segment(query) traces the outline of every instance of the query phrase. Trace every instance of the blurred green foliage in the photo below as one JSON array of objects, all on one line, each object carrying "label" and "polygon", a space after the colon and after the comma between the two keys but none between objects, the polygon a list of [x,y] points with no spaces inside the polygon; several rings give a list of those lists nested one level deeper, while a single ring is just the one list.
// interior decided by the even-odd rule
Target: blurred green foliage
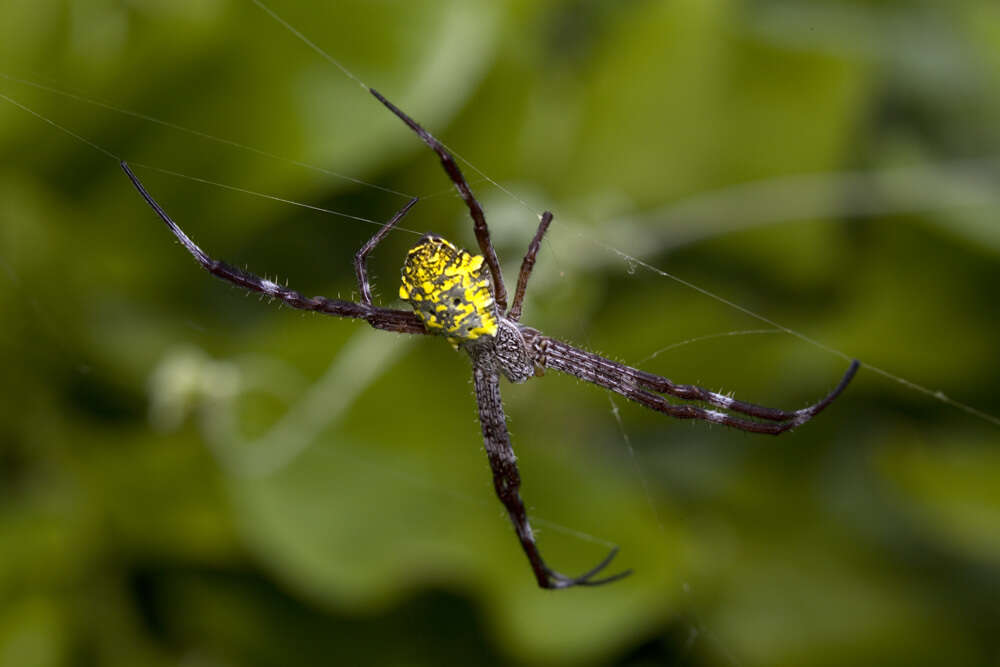
[{"label": "blurred green foliage", "polygon": [[[867,368],[822,418],[779,440],[668,420],[555,373],[504,392],[525,488],[547,559],[563,572],[586,569],[614,542],[633,577],[604,589],[539,592],[492,488],[474,411],[467,361],[438,339],[412,340],[257,302],[205,275],[168,236],[108,155],[59,130],[54,123],[137,165],[140,175],[163,205],[209,252],[312,293],[353,295],[352,256],[374,226],[197,181],[202,179],[381,222],[404,201],[385,189],[426,196],[403,225],[473,245],[470,222],[430,151],[351,80],[248,1],[7,0],[0,8],[0,91],[51,122],[0,99],[0,611],[0,665],[641,664],[727,665],[994,664],[1000,654],[1000,307],[1000,6],[991,0],[882,2],[793,0],[321,2],[272,0],[273,9],[361,79],[378,88],[476,166],[468,168],[511,280],[543,207],[557,213],[526,302],[526,322],[556,336],[660,373],[776,406],[799,407],[826,393],[847,364],[823,344],[919,385],[931,394]],[[379,247],[370,265],[383,303],[394,303],[400,261],[414,237],[403,230]],[[628,254],[823,343],[813,346],[635,262]],[[174,126],[253,147],[252,152]]]}]

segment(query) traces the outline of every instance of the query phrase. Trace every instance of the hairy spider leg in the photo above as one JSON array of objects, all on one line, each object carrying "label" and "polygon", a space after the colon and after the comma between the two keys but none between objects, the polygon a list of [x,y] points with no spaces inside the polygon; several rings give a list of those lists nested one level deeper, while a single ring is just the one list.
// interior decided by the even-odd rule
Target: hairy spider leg
[{"label": "hairy spider leg", "polygon": [[576,586],[594,586],[612,582],[630,575],[631,569],[606,577],[594,579],[611,561],[617,553],[617,547],[593,569],[577,577],[569,577],[549,568],[541,557],[523,502],[519,495],[520,477],[506,424],[500,392],[499,376],[494,354],[486,350],[481,351],[473,350],[473,378],[481,426],[488,459],[491,467],[496,494],[505,507],[540,587],[548,589],[558,589]]},{"label": "hairy spider leg", "polygon": [[[841,394],[853,378],[860,366],[860,362],[853,359],[837,386],[824,398],[811,406],[793,411],[770,408],[738,400],[694,385],[676,384],[667,378],[629,368],[640,384],[653,391],[674,396],[684,400],[701,401],[727,410],[778,423],[760,425],[765,428],[751,429],[761,433],[776,435],[805,423],[821,412]],[[719,413],[707,410],[708,421],[716,421]]]},{"label": "hairy spider leg", "polygon": [[[120,165],[137,190],[189,253],[211,274],[243,288],[275,298],[294,308],[336,316],[363,319],[374,328],[401,333],[424,334],[428,333],[422,322],[413,312],[380,308],[373,306],[369,303],[358,303],[320,296],[306,297],[298,292],[218,260],[214,260],[187,236],[146,190],[126,162],[122,161]],[[395,224],[415,202],[411,202],[386,225]]]},{"label": "hairy spider leg", "polygon": [[498,258],[492,243],[482,207],[475,198],[462,172],[451,154],[437,139],[409,116],[373,88],[369,88],[370,93],[416,133],[438,156],[444,169],[458,191],[469,210],[474,222],[474,230],[480,249],[484,256],[493,281],[494,298],[501,313],[507,310],[507,294]]},{"label": "hairy spider leg", "polygon": [[367,275],[367,256],[388,234],[391,230],[409,211],[420,200],[415,196],[372,236],[356,253],[354,261],[354,266],[359,286],[362,303],[372,306],[372,294]]},{"label": "hairy spider leg", "polygon": [[512,304],[507,314],[508,318],[516,322],[520,320],[522,305],[526,290],[528,281],[532,272],[542,239],[548,228],[554,215],[550,211],[546,211],[542,214],[537,231],[530,244],[527,253],[523,259]]},{"label": "hairy spider leg", "polygon": [[[698,419],[756,433],[777,435],[803,424],[821,412],[841,394],[855,375],[860,365],[857,359],[853,361],[836,387],[824,398],[811,406],[793,411],[779,410],[741,401],[692,385],[678,385],[666,378],[641,371],[574,347],[563,342],[543,335],[533,329],[522,327],[522,334],[535,353],[535,361],[545,367],[560,371],[613,391],[646,407],[680,419]],[[776,423],[768,423],[738,418],[722,412],[686,405],[675,405],[648,390],[669,394],[685,400],[700,400],[725,409]]]}]

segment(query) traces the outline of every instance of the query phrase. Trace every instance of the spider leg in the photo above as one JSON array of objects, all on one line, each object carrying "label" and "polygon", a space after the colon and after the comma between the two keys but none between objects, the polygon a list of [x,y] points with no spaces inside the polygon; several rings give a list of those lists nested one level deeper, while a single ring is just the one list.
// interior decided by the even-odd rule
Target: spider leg
[{"label": "spider leg", "polygon": [[516,322],[520,320],[523,299],[525,295],[527,284],[534,266],[537,253],[542,239],[553,217],[552,212],[546,211],[542,215],[537,231],[529,246],[528,250],[522,262],[514,297],[510,309],[507,314],[508,318]]},{"label": "spider leg", "polygon": [[405,123],[409,127],[438,155],[444,169],[466,204],[474,221],[474,230],[481,251],[484,255],[493,280],[495,301],[501,313],[507,310],[507,295],[497,255],[492,245],[488,228],[482,208],[473,195],[465,178],[453,157],[443,144],[406,114],[374,89],[369,88],[370,93]]},{"label": "spider leg", "polygon": [[473,351],[473,374],[479,414],[486,450],[493,474],[494,485],[497,495],[506,508],[522,546],[534,572],[539,588],[558,589],[576,586],[594,586],[618,580],[630,574],[630,570],[599,579],[593,578],[608,565],[617,553],[617,547],[593,569],[577,577],[569,577],[549,568],[541,557],[523,502],[519,496],[520,477],[506,424],[500,393],[499,377],[493,353],[488,351]]},{"label": "spider leg", "polygon": [[185,248],[209,273],[238,286],[279,300],[294,308],[342,317],[364,319],[375,328],[403,333],[428,333],[420,320],[414,313],[406,311],[377,308],[365,303],[358,303],[319,296],[308,298],[298,292],[210,257],[188,237],[146,190],[124,160],[120,165],[137,190]]},{"label": "spider leg", "polygon": [[417,203],[418,198],[414,197],[372,236],[355,255],[354,266],[359,286],[362,303],[372,306],[372,294],[367,275],[367,256],[389,232],[409,211]]},{"label": "spider leg", "polygon": [[[752,432],[777,435],[803,424],[818,414],[837,398],[852,380],[860,365],[858,361],[853,361],[836,387],[825,397],[813,405],[794,411],[779,410],[741,401],[692,385],[678,385],[666,378],[641,371],[585,351],[545,336],[530,328],[522,327],[522,333],[536,355],[536,362],[546,368],[552,368],[613,391],[646,407],[679,419],[698,419]],[[724,409],[768,421],[764,422],[732,416],[723,412],[687,405],[673,405],[663,397],[651,392],[665,393],[686,400],[699,400]]]}]

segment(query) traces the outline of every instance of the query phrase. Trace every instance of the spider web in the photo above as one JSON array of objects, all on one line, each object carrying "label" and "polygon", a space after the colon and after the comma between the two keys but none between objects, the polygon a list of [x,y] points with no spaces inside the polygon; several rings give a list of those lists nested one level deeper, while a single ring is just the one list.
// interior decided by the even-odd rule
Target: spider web
[{"label": "spider web", "polygon": [[[669,350],[712,337],[762,335],[778,332],[795,337],[819,349],[844,359],[849,359],[851,355],[812,336],[800,332],[698,285],[667,272],[642,259],[633,252],[628,252],[594,237],[580,226],[557,219],[557,223],[604,252],[608,263],[617,262],[628,276],[640,269],[657,277],[669,279],[768,325],[770,329],[749,329],[709,334],[678,342],[650,354],[649,359]],[[298,434],[291,436],[287,434],[275,440],[280,444],[262,444],[260,451],[264,453],[264,459],[252,459],[254,464],[234,463],[232,456],[224,448],[217,452],[221,461],[230,466],[260,467],[254,474],[263,474],[285,465],[313,441],[315,434]],[[953,399],[940,392],[862,360],[865,368],[936,401],[959,409],[971,416],[995,426],[1000,424],[1000,418]],[[69,95],[84,103],[100,105],[111,111],[136,115],[147,121],[166,124],[177,130],[198,134],[202,138],[227,144],[235,148],[252,151],[271,159],[289,161],[280,156],[229,140],[212,136],[174,124],[65,91],[59,91],[50,86],[18,79],[10,75],[0,74],[9,81],[18,81],[64,95]],[[334,210],[294,201],[273,194],[257,192],[231,184],[220,183],[153,166],[146,166],[165,173],[286,203],[302,206],[365,223],[380,225],[379,221],[360,217]],[[648,483],[642,472],[644,467],[631,451],[632,447],[625,422],[621,418],[618,408],[612,400],[611,413],[620,431],[623,444],[628,447],[652,511],[656,512],[655,504],[648,488]],[[539,208],[529,204],[510,189],[495,181],[453,150],[456,156],[474,173],[497,189],[521,208],[537,214]],[[110,157],[120,159],[117,155],[83,136],[46,118],[9,96],[0,93],[1,98],[38,117]],[[341,64],[320,49],[306,37],[284,22],[258,0],[253,2],[288,28],[347,76],[360,84],[359,79]],[[906,210],[906,207],[952,206],[955,202],[949,200],[929,202],[914,195],[924,193],[915,186],[910,199],[902,198],[903,203],[887,204],[895,210]],[[383,461],[371,464],[376,471],[406,478],[413,485],[423,485],[429,494],[444,491],[432,483],[425,483],[418,477],[404,470],[387,470]],[[317,170],[327,175],[346,179],[360,185],[386,190],[386,188],[299,161],[291,160],[293,164],[304,168]],[[339,385],[335,392],[321,382],[316,386],[322,390],[318,395],[327,398],[335,394],[348,399],[342,409],[349,405],[351,396],[346,393],[347,388]],[[758,221],[747,215],[742,221],[729,223],[735,226],[750,226],[780,219],[780,215],[771,214]],[[335,361],[328,374],[331,379],[342,374],[343,370],[337,366],[353,356],[346,349]],[[691,639],[712,636],[700,621],[691,621]],[[731,193],[720,193],[714,200],[711,195],[701,195],[702,205],[710,209]],[[580,538],[599,542],[603,540],[548,521],[550,527],[577,534]],[[455,496],[462,503],[483,505],[485,511],[493,510],[479,498],[459,495]],[[969,168],[968,162],[951,165],[937,165],[937,170],[946,172],[950,169],[963,170]],[[678,207],[674,214],[691,216],[692,201]],[[871,179],[884,177],[885,173],[852,174],[850,178]],[[18,279],[8,263],[4,262],[5,271],[12,282]],[[909,174],[914,183],[922,183],[926,174]],[[802,183],[795,183],[788,187],[798,192],[802,192]],[[762,189],[773,188],[778,184],[771,182],[759,184]],[[660,211],[655,216],[669,219],[672,213]],[[230,468],[234,474],[247,474],[247,469]],[[366,339],[362,335],[355,344],[363,346]],[[363,381],[356,386],[355,393],[366,385]],[[829,182],[829,175],[816,175],[821,179]],[[400,231],[418,234],[416,230],[404,229]],[[960,202],[966,206],[969,201],[966,197]],[[309,423],[300,419],[296,424]],[[662,525],[662,520],[658,515],[656,520]],[[729,660],[735,664],[736,660],[730,656]],[[308,407],[309,399],[302,403]],[[802,214],[797,211],[792,218]],[[535,522],[545,522],[536,517]],[[240,451],[246,453],[241,444]],[[405,194],[391,190],[395,194]]]}]

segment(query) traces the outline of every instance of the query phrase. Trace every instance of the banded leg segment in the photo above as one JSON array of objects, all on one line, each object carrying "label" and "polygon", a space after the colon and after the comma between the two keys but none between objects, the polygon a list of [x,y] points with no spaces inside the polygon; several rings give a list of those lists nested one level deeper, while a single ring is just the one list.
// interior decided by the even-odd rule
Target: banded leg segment
[{"label": "banded leg segment", "polygon": [[[178,226],[147,191],[127,163],[121,161],[121,167],[142,197],[167,226],[177,239],[202,267],[215,276],[245,289],[278,299],[293,308],[341,317],[363,319],[375,328],[402,333],[428,333],[421,322],[413,312],[378,308],[366,303],[358,303],[320,296],[306,297],[297,291],[210,257]],[[415,203],[411,202],[402,213]]]},{"label": "banded leg segment", "polygon": [[481,426],[486,450],[493,475],[494,487],[498,497],[505,507],[540,587],[548,589],[557,589],[575,586],[595,586],[618,580],[630,574],[630,570],[597,579],[593,578],[606,567],[617,553],[617,547],[593,569],[577,577],[569,577],[549,568],[541,557],[519,490],[521,482],[514,452],[511,445],[501,401],[499,378],[494,358],[490,352],[473,352],[473,378]]},{"label": "banded leg segment", "polygon": [[[860,365],[858,361],[853,361],[836,387],[826,396],[815,404],[799,410],[789,411],[766,407],[738,400],[697,386],[677,384],[666,378],[635,369],[574,347],[543,335],[532,329],[522,326],[522,333],[536,355],[536,363],[571,375],[615,392],[646,407],[679,419],[699,419],[751,432],[777,435],[805,423],[817,415],[838,397],[852,380]],[[662,393],[686,400],[698,400],[723,409],[766,421],[758,421],[736,417],[726,413],[690,405],[674,405],[657,393]]]}]

